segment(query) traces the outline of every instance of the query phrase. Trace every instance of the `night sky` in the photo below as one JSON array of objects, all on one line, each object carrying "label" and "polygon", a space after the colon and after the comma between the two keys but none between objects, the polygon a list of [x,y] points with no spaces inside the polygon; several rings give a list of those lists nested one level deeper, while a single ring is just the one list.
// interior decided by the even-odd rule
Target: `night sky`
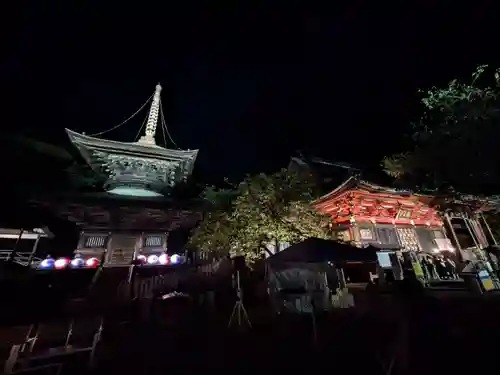
[{"label": "night sky", "polygon": [[[350,163],[362,169],[376,168],[381,158],[402,148],[401,140],[410,120],[418,115],[417,87],[442,84],[457,76],[468,76],[476,65],[484,63],[496,64],[497,50],[495,12],[488,8],[466,9],[413,6],[409,3],[382,8],[378,3],[350,1],[343,7],[283,6],[230,6],[225,2],[216,7],[198,7],[195,2],[188,6],[150,7],[124,2],[112,7],[94,6],[89,2],[77,6],[68,1],[65,8],[50,7],[40,0],[36,5],[13,9],[2,23],[3,42],[0,75],[3,99],[2,131],[20,133],[55,143],[67,142],[63,129],[67,127],[80,132],[92,133],[108,129],[129,116],[153,93],[155,84],[161,81],[165,114],[174,141],[183,148],[200,149],[197,167],[213,180],[240,177],[247,173],[275,170],[287,164],[289,157],[299,150],[307,154]],[[145,113],[106,136],[115,140],[132,141],[144,119]]]}]

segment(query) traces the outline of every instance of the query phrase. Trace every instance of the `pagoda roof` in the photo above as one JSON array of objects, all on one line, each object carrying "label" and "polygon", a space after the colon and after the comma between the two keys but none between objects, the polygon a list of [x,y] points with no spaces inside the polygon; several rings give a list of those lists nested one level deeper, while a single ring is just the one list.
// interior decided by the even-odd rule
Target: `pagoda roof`
[{"label": "pagoda roof", "polygon": [[106,133],[124,124],[133,117],[152,99],[147,119],[140,128],[140,133],[145,124],[145,131],[137,142],[122,142],[98,138],[78,133],[69,129],[65,130],[74,146],[79,150],[82,156],[92,169],[106,177],[105,187],[107,191],[120,195],[143,196],[160,196],[165,187],[172,188],[181,181],[185,181],[192,173],[198,150],[187,150],[171,149],[157,145],[155,139],[159,119],[164,135],[169,135],[171,141],[175,145],[169,134],[161,105],[161,95],[162,86],[158,84],[152,97],[146,101],[140,109],[122,123],[106,131],[96,134],[97,135]]},{"label": "pagoda roof", "polygon": [[93,137],[76,132],[69,129],[65,129],[72,143],[77,147],[88,164],[92,166],[96,166],[94,154],[95,151],[141,157],[147,157],[155,159],[159,159],[179,161],[189,161],[188,169],[191,174],[199,150],[181,150],[169,149],[153,144],[148,144],[140,142],[121,142]]}]

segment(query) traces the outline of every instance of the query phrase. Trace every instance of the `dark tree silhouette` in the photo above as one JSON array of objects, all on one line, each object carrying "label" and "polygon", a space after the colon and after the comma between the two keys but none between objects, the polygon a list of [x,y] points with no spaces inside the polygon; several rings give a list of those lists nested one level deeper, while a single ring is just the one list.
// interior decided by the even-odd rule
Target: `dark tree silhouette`
[{"label": "dark tree silhouette", "polygon": [[382,162],[385,171],[403,184],[428,189],[436,189],[445,184],[451,184],[456,190],[461,192],[495,194],[500,187],[500,177],[498,173],[500,160],[497,143],[500,138],[500,77],[498,69],[490,73],[487,65],[477,67],[469,83],[455,79],[443,88],[434,87],[422,92],[423,116],[412,125],[412,130],[409,136],[410,143],[407,151],[387,157]]}]

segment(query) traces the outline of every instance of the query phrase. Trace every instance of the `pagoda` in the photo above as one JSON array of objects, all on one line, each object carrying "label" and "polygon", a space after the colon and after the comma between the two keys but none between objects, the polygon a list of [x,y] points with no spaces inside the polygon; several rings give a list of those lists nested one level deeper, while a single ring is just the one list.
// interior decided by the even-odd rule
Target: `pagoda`
[{"label": "pagoda", "polygon": [[160,102],[161,86],[157,84],[146,125],[145,133],[137,142],[129,143],[119,142],[92,137],[65,129],[71,141],[78,149],[85,160],[93,170],[100,173],[104,172],[107,178],[105,185],[106,190],[111,194],[139,197],[160,197],[165,187],[170,188],[181,181],[185,181],[192,172],[197,155],[199,150],[175,150],[162,147],[156,144],[155,138],[160,109]]},{"label": "pagoda", "polygon": [[[109,267],[129,266],[136,260],[141,260],[150,265],[178,263],[183,254],[169,254],[167,244],[169,233],[180,228],[190,229],[198,221],[198,214],[189,202],[178,203],[170,194],[175,186],[186,181],[192,173],[198,150],[181,150],[164,147],[157,144],[155,138],[159,121],[164,132],[167,131],[161,104],[161,87],[158,83],[151,101],[149,112],[145,121],[145,131],[136,142],[122,142],[91,136],[66,129],[67,135],[90,168],[97,174],[104,177],[104,192],[70,194],[38,200],[35,204],[47,207],[58,215],[76,224],[81,232],[75,251],[80,260],[73,264],[95,265],[97,259]],[[45,262],[46,267],[58,266],[63,268],[72,264],[69,258],[58,262]]]}]

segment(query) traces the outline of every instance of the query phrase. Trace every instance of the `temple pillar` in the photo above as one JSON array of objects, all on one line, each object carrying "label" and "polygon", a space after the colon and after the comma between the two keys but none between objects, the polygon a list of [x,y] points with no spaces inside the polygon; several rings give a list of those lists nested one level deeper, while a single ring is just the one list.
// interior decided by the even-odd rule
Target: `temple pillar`
[{"label": "temple pillar", "polygon": [[492,245],[497,246],[498,246],[498,243],[485,217],[484,216],[483,212],[479,213],[479,217],[483,220],[484,226],[486,227],[487,231],[490,236],[492,244]]},{"label": "temple pillar", "polygon": [[469,254],[466,253],[462,248],[460,244],[457,236],[452,224],[451,219],[448,213],[444,212],[443,216],[445,223],[445,227],[447,227],[448,228],[453,240],[455,247],[460,255],[459,261],[463,262],[468,260],[472,260]]}]

